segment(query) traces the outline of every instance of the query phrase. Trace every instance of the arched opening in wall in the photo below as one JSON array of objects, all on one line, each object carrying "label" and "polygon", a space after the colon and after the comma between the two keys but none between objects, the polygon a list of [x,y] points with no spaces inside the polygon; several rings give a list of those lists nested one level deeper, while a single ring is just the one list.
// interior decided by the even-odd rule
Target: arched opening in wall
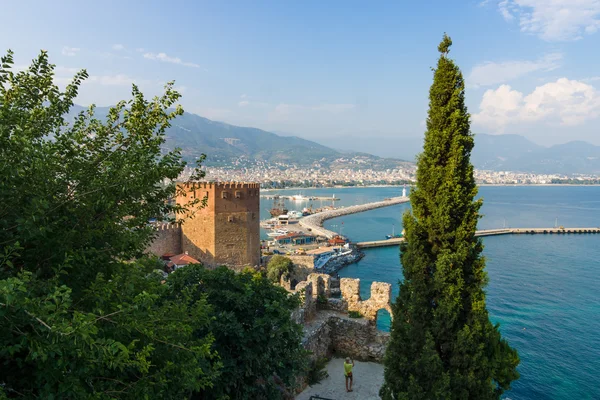
[{"label": "arched opening in wall", "polygon": [[377,329],[383,331],[389,332],[390,331],[391,323],[391,316],[389,312],[385,309],[379,309],[377,312],[376,321]]},{"label": "arched opening in wall", "polygon": [[297,279],[292,279],[290,283],[290,288],[291,290],[295,290],[295,288],[298,283]]}]

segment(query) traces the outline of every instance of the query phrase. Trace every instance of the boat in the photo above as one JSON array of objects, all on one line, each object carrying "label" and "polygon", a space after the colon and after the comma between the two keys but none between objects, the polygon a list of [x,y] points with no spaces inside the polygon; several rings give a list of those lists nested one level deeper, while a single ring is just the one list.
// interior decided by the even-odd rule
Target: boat
[{"label": "boat", "polygon": [[277,229],[273,231],[268,233],[267,232],[267,236],[272,237],[276,237],[286,235],[289,231],[286,229]]},{"label": "boat", "polygon": [[290,217],[288,218],[292,218],[296,219],[299,218],[303,216],[303,213],[299,211],[289,211],[287,215]]},{"label": "boat", "polygon": [[393,225],[393,231],[391,235],[390,234],[386,235],[386,239],[401,238],[402,238],[402,234],[395,234],[395,225]]},{"label": "boat", "polygon": [[283,198],[279,197],[274,201],[273,206],[270,211],[269,211],[272,217],[277,217],[281,215],[284,215],[288,213],[288,209],[285,208],[285,206]]},{"label": "boat", "polygon": [[290,198],[294,201],[308,201],[311,199],[308,197],[304,196],[300,194],[293,196]]}]

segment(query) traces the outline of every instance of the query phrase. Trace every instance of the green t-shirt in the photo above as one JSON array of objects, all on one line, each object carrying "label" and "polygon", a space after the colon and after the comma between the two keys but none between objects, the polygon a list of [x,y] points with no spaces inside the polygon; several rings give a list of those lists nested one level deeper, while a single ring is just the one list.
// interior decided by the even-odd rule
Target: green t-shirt
[{"label": "green t-shirt", "polygon": [[344,372],[345,376],[348,376],[352,371],[353,365],[352,363],[348,363],[344,362]]}]

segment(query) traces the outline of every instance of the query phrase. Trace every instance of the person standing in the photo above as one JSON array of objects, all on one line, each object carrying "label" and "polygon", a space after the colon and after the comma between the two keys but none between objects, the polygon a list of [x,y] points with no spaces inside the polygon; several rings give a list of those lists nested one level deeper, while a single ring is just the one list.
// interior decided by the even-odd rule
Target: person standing
[{"label": "person standing", "polygon": [[348,357],[345,359],[344,366],[344,371],[346,388],[347,392],[352,392],[353,376],[352,369],[353,371],[354,361]]}]

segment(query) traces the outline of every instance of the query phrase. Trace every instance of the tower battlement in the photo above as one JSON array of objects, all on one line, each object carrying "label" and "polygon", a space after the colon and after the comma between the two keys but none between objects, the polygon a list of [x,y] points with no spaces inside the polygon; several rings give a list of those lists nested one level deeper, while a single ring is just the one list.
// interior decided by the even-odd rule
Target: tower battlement
[{"label": "tower battlement", "polygon": [[178,183],[178,185],[182,185],[188,189],[204,189],[208,188],[210,189],[214,188],[227,189],[260,189],[260,184],[251,182],[235,182],[192,182]]},{"label": "tower battlement", "polygon": [[159,223],[161,224],[156,224],[153,226],[155,230],[159,231],[170,230],[177,230],[181,229],[181,225],[178,223]]}]

